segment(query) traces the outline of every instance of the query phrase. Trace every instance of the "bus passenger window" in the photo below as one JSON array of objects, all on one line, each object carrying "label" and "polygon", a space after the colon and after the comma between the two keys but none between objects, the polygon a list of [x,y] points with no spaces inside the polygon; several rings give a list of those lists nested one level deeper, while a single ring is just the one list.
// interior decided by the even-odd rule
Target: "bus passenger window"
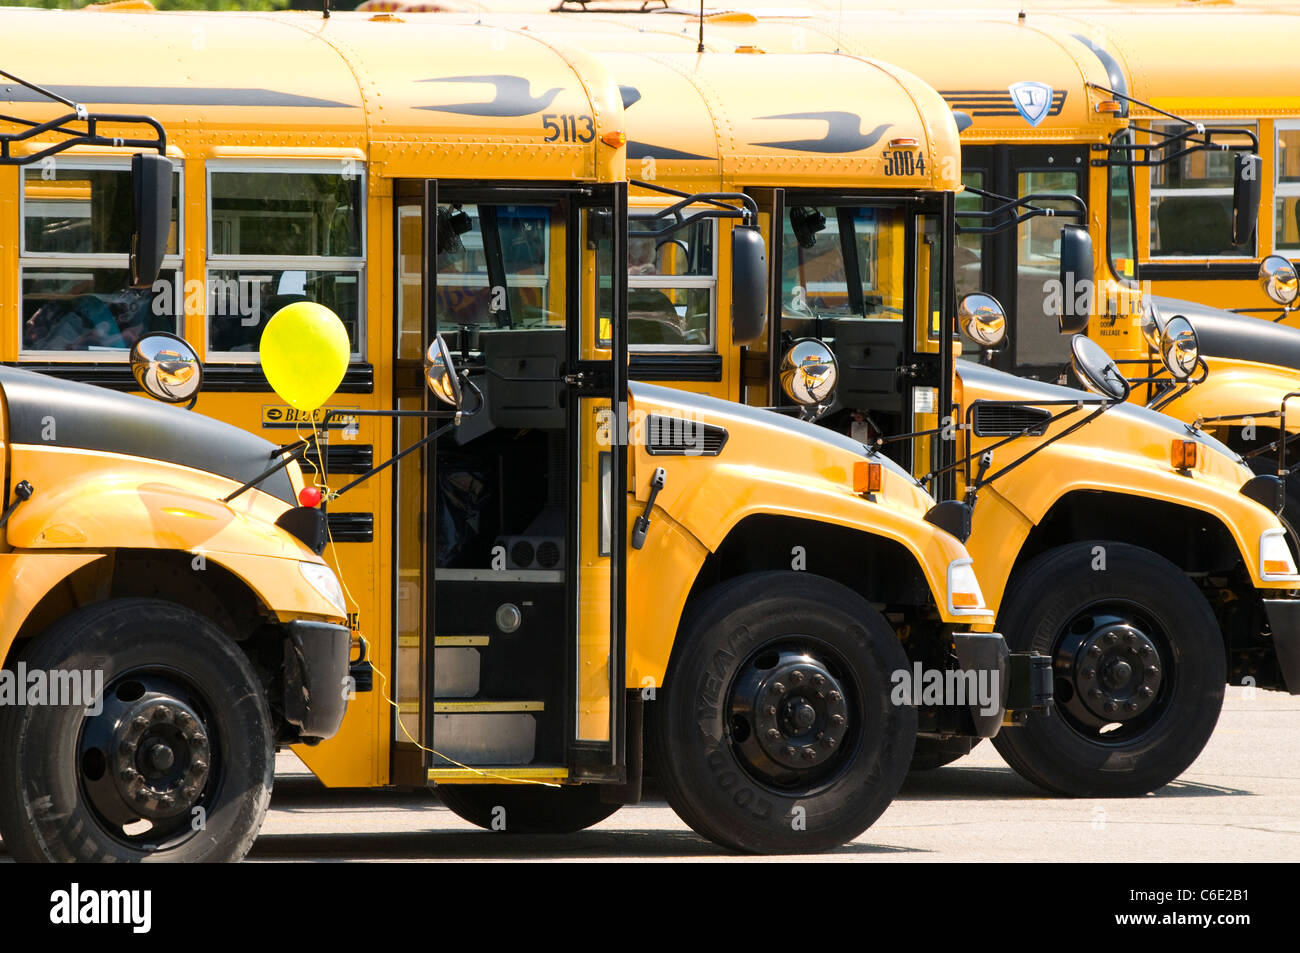
[{"label": "bus passenger window", "polygon": [[129,290],[128,263],[133,191],[128,159],[58,159],[23,169],[22,240],[20,261],[21,319],[20,349],[24,357],[60,352],[93,352],[97,361],[113,355],[125,361],[129,348],[146,332],[162,330],[177,332],[181,258],[178,246],[181,201],[179,165],[173,183],[172,229],[161,272],[152,289]]},{"label": "bus passenger window", "polygon": [[230,359],[255,356],[264,325],[282,307],[301,300],[323,304],[337,314],[348,331],[354,356],[362,353],[364,296],[364,176],[360,167],[342,168],[342,162],[248,163],[216,160],[208,164],[208,245],[206,299],[209,356],[223,355]]},{"label": "bus passenger window", "polygon": [[[1149,170],[1150,204],[1148,232],[1150,257],[1254,257],[1254,244],[1248,247],[1236,246],[1231,243],[1233,179],[1233,156],[1230,151],[1194,151],[1169,165],[1155,166]],[[1255,123],[1207,123],[1206,127],[1254,128]],[[1155,124],[1154,128],[1174,133],[1184,127],[1172,123]],[[1214,140],[1234,146],[1249,142],[1245,137]]]},{"label": "bus passenger window", "polygon": [[628,342],[631,349],[653,351],[714,348],[714,322],[716,279],[715,223],[711,220],[701,220],[663,235],[638,237],[636,223],[633,219],[628,235]]},{"label": "bus passenger window", "polygon": [[1290,258],[1295,258],[1300,252],[1300,120],[1277,120],[1276,125],[1277,129],[1275,201],[1276,207],[1274,249]]}]

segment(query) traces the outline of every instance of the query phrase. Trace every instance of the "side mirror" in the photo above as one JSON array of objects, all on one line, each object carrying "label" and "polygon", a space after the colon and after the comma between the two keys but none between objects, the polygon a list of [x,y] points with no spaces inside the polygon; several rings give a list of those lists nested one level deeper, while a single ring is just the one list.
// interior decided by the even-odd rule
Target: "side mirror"
[{"label": "side mirror", "polygon": [[1006,318],[1005,311],[999,301],[991,295],[980,293],[974,293],[963,296],[958,305],[958,321],[961,331],[974,342],[984,347],[994,347],[1003,342],[1006,336]]},{"label": "side mirror", "polygon": [[426,353],[425,381],[428,387],[439,400],[460,410],[463,402],[463,396],[452,356],[442,336],[438,334]]},{"label": "side mirror", "polygon": [[1262,160],[1259,155],[1247,153],[1234,153],[1233,212],[1231,228],[1231,240],[1234,245],[1245,245],[1252,242],[1256,230],[1261,194],[1261,180]]},{"label": "side mirror", "polygon": [[141,337],[130,350],[130,361],[132,372],[140,388],[155,399],[168,403],[181,403],[195,400],[202,386],[202,364],[195,350],[183,339],[168,332],[152,332]]},{"label": "side mirror", "polygon": [[149,289],[158,277],[169,238],[171,216],[173,165],[165,156],[137,153],[132,157],[133,209],[134,220],[130,252],[130,277],[132,289]]},{"label": "side mirror", "polygon": [[766,332],[768,300],[768,270],[764,243],[760,230],[751,226],[738,226],[732,229],[732,307],[731,316],[733,345],[749,345],[762,340]]},{"label": "side mirror", "polygon": [[1080,296],[1077,291],[1082,287],[1091,288],[1093,261],[1092,240],[1085,225],[1064,225],[1061,231],[1060,242],[1060,263],[1059,284],[1061,296],[1061,310],[1058,316],[1060,334],[1079,334],[1086,331],[1089,318],[1088,307],[1079,308],[1081,296],[1085,305],[1093,299],[1091,294]]},{"label": "side mirror", "polygon": [[1099,344],[1082,334],[1076,334],[1071,341],[1071,362],[1073,370],[1086,389],[1112,402],[1124,401],[1129,394],[1130,386],[1115,363]]},{"label": "side mirror", "polygon": [[1199,358],[1199,346],[1196,331],[1188,319],[1180,314],[1169,318],[1162,329],[1159,349],[1163,363],[1175,380],[1181,382],[1185,381],[1195,372]]},{"label": "side mirror", "polygon": [[1300,295],[1300,278],[1292,262],[1279,255],[1270,255],[1261,262],[1258,274],[1260,285],[1271,300],[1289,310]]},{"label": "side mirror", "polygon": [[1162,338],[1165,322],[1164,318],[1160,310],[1149,295],[1143,298],[1141,321],[1141,330],[1143,338],[1150,349],[1157,352],[1161,351]]},{"label": "side mirror", "polygon": [[788,398],[801,406],[808,407],[826,403],[833,397],[837,382],[838,371],[835,356],[826,344],[815,338],[806,338],[796,341],[783,357],[779,374],[782,389]]}]

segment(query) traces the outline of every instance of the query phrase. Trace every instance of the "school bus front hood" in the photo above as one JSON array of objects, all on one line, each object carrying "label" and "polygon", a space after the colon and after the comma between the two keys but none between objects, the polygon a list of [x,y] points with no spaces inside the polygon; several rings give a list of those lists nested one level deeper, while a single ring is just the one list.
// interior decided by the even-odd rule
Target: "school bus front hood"
[{"label": "school bus front hood", "polygon": [[[841,527],[898,543],[917,561],[943,620],[982,624],[993,619],[983,608],[957,611],[947,604],[951,567],[970,559],[961,540],[924,519],[935,502],[905,470],[851,438],[782,414],[635,381],[630,385],[629,438],[634,469],[629,483],[638,505],[645,505],[653,472],[663,467],[666,479],[655,501],[655,515],[690,535],[705,549],[716,552],[734,528],[750,517],[777,516]],[[854,488],[855,464],[880,464],[880,491],[861,495]]]},{"label": "school bus front hood", "polygon": [[[1141,485],[1143,470],[1174,472],[1170,458],[1171,440],[1194,440],[1198,445],[1198,464],[1193,478],[1227,483],[1235,493],[1253,475],[1239,455],[1211,436],[1169,416],[1131,403],[1121,403],[1108,409],[1095,420],[1049,447],[1037,457],[1078,455],[1086,474],[1098,474],[1114,466],[1117,481],[1121,472],[1130,474],[1116,486]],[[979,400],[1016,401],[1032,405],[1034,401],[1086,401],[1084,407],[1047,430],[1047,438],[1079,420],[1097,408],[1099,398],[1084,391],[1036,380],[1023,378],[960,358],[954,363],[961,386],[962,413]],[[995,452],[994,471],[1035,446],[1043,437],[1027,436]],[[1047,411],[1059,414],[1065,406],[1044,406]],[[1020,469],[1034,469],[1031,462]]]}]

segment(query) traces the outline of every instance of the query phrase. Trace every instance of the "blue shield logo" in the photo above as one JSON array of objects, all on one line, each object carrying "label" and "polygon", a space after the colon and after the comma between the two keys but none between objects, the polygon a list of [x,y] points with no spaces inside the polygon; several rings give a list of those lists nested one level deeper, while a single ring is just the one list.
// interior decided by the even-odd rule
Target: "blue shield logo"
[{"label": "blue shield logo", "polygon": [[1053,96],[1053,88],[1046,84],[1037,82],[1027,81],[1013,84],[1008,88],[1014,105],[1021,116],[1032,126],[1036,127],[1050,112]]}]

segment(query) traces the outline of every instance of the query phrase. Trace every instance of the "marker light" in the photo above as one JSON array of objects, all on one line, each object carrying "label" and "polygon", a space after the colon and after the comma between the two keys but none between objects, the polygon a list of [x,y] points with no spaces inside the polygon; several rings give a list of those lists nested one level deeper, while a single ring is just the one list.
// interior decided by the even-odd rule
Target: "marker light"
[{"label": "marker light", "polygon": [[347,615],[344,593],[337,577],[331,569],[323,564],[303,561],[299,563],[300,571],[304,579],[343,616]]},{"label": "marker light", "polygon": [[987,614],[984,599],[973,568],[973,560],[969,558],[954,560],[947,568],[948,609],[953,615],[974,615]]},{"label": "marker light", "polygon": [[1185,471],[1195,468],[1197,464],[1197,442],[1193,440],[1176,439],[1171,441],[1171,464],[1176,470]]},{"label": "marker light", "polygon": [[613,148],[618,148],[627,144],[627,136],[625,132],[621,131],[607,132],[601,136],[601,141],[605,144]]},{"label": "marker light", "polygon": [[1122,111],[1122,106],[1119,102],[1112,100],[1104,100],[1097,103],[1094,110],[1099,113],[1109,113],[1116,114]]},{"label": "marker light", "polygon": [[1299,578],[1285,535],[1285,531],[1279,528],[1266,530],[1261,534],[1259,548],[1259,557],[1260,577],[1265,580],[1289,580]]},{"label": "marker light", "polygon": [[854,462],[853,477],[854,492],[858,494],[867,494],[879,492],[882,487],[882,474],[883,468],[881,464],[862,461]]},{"label": "marker light", "polygon": [[299,491],[298,498],[299,504],[304,507],[315,507],[319,506],[322,496],[320,489],[315,486],[307,486]]},{"label": "marker light", "polygon": [[914,148],[919,145],[918,139],[910,137],[901,137],[899,138],[891,139],[888,144],[890,148],[903,148],[907,147]]}]

